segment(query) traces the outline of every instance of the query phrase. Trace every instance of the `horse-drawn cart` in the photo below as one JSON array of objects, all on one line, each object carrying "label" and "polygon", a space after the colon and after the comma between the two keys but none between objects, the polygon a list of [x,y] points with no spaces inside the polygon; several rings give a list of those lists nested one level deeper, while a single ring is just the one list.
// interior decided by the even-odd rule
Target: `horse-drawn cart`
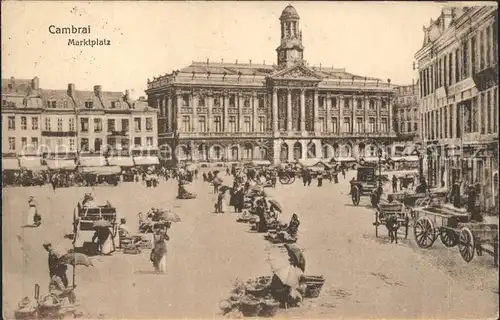
[{"label": "horse-drawn cart", "polygon": [[371,196],[374,189],[377,188],[377,181],[375,175],[376,168],[371,166],[365,167],[357,167],[357,175],[356,180],[351,181],[351,196],[352,202],[354,206],[358,206],[360,201],[361,196]]},{"label": "horse-drawn cart", "polygon": [[414,231],[415,239],[419,247],[424,248],[430,248],[438,237],[446,247],[453,247],[458,245],[459,251],[462,257],[466,262],[470,262],[473,258],[476,252],[480,255],[485,252],[493,256],[495,265],[498,266],[498,224],[487,223],[472,221],[468,213],[464,210],[460,210],[448,205],[433,205],[420,208],[416,208],[417,218],[414,225]]},{"label": "horse-drawn cart", "polygon": [[388,228],[389,235],[391,242],[398,240],[397,234],[399,227],[405,227],[405,240],[408,234],[409,218],[407,213],[404,209],[404,205],[399,202],[393,202],[389,203],[385,202],[380,202],[376,211],[375,212],[375,220],[374,224],[376,237],[378,237],[378,228],[380,225],[384,225]]}]

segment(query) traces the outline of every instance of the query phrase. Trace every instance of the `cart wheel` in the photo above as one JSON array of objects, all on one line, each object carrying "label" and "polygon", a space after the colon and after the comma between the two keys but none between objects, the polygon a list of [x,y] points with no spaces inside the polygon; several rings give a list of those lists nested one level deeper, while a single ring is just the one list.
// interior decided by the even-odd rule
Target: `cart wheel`
[{"label": "cart wheel", "polygon": [[436,239],[435,228],[432,221],[427,217],[420,217],[416,222],[414,226],[414,235],[416,240],[419,247],[424,248],[430,248]]},{"label": "cart wheel", "polygon": [[457,245],[458,243],[458,238],[455,232],[455,231],[448,229],[442,229],[439,231],[439,235],[442,243],[447,247],[453,247]]},{"label": "cart wheel", "polygon": [[460,232],[458,245],[460,253],[462,257],[466,262],[470,262],[473,259],[475,251],[475,243],[473,235],[471,231],[466,227],[464,227]]},{"label": "cart wheel", "polygon": [[278,178],[280,179],[279,180],[281,184],[289,184],[289,177],[287,176],[282,176]]},{"label": "cart wheel", "polygon": [[293,177],[289,177],[289,184],[293,184],[295,180],[295,176],[291,176]]}]

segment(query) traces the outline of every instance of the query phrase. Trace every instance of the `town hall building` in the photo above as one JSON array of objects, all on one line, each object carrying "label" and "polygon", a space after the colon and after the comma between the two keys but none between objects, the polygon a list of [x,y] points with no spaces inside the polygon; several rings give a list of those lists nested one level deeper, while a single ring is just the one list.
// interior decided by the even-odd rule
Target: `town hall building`
[{"label": "town hall building", "polygon": [[175,149],[178,160],[223,161],[268,160],[274,163],[299,159],[316,158],[333,158],[345,161],[378,156],[374,144],[391,144],[396,137],[393,127],[391,96],[395,90],[389,79],[385,82],[379,79],[351,74],[342,69],[338,69],[310,66],[304,59],[304,49],[299,15],[293,6],[289,5],[282,12],[280,19],[281,42],[277,49],[277,64],[231,63],[197,62],[168,74],[147,81],[148,104],[158,109],[158,142],[164,157]]}]

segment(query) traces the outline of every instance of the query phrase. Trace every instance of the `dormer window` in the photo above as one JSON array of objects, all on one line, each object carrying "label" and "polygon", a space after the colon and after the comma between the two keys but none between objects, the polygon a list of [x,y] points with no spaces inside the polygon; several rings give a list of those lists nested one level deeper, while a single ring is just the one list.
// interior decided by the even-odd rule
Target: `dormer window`
[{"label": "dormer window", "polygon": [[47,101],[47,107],[50,108],[56,108],[57,106],[57,102],[54,100],[51,100]]},{"label": "dormer window", "polygon": [[86,101],[85,103],[85,107],[89,109],[92,108],[93,108],[93,102],[91,101]]},{"label": "dormer window", "polygon": [[112,103],[111,101],[111,106],[114,110],[114,108],[119,108],[117,107],[121,104],[120,103],[119,101],[113,101]]},{"label": "dormer window", "polygon": [[64,100],[63,102],[63,106],[64,108],[68,108],[68,104],[69,105],[67,100]]}]

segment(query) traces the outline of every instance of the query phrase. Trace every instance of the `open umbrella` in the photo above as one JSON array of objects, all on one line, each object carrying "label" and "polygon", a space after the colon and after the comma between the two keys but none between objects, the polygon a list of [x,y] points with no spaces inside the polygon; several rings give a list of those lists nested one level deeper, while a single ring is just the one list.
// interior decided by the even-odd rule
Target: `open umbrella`
[{"label": "open umbrella", "polygon": [[291,257],[296,261],[297,265],[297,267],[301,269],[303,271],[305,271],[305,258],[302,252],[302,251],[297,245],[293,244],[285,244],[284,246],[286,249],[290,257]]},{"label": "open umbrella", "polygon": [[176,213],[169,211],[163,211],[160,216],[160,218],[166,220],[164,221],[173,222],[180,222],[181,220],[181,218]]},{"label": "open umbrella", "polygon": [[102,228],[111,227],[111,223],[109,221],[102,219],[97,221],[96,220],[93,224],[93,227],[96,228]]},{"label": "open umbrella", "polygon": [[283,285],[286,285],[292,288],[297,288],[299,285],[299,281],[303,273],[299,268],[289,265],[273,271],[274,274],[279,278]]},{"label": "open umbrella", "polygon": [[76,265],[82,265],[87,267],[89,266],[93,266],[93,265],[88,256],[84,254],[80,253],[70,252],[60,257],[62,258],[59,258],[58,262],[62,264],[66,264],[75,266]]},{"label": "open umbrella", "polygon": [[276,200],[272,199],[268,201],[270,202],[268,203],[270,203],[272,208],[273,208],[281,213],[282,212],[282,208],[281,206]]}]

